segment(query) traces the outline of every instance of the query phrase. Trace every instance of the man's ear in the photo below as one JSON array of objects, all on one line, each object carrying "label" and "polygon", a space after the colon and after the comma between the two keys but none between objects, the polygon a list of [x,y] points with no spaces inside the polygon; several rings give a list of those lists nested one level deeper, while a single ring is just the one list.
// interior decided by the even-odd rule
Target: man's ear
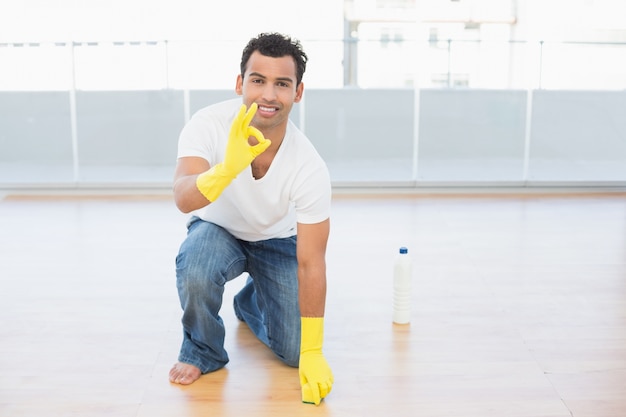
[{"label": "man's ear", "polygon": [[303,94],[304,89],[304,85],[303,82],[301,82],[296,89],[296,95],[294,99],[294,103],[297,103],[301,101]]},{"label": "man's ear", "polygon": [[243,78],[241,74],[240,73],[237,77],[236,82],[235,91],[237,95],[241,95],[243,94],[242,90],[243,82]]}]

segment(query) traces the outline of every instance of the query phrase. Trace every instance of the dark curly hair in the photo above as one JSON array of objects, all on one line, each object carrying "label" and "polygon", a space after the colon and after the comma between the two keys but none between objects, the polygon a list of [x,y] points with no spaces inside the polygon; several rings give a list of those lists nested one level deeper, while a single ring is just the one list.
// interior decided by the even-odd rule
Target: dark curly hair
[{"label": "dark curly hair", "polygon": [[278,33],[261,33],[256,37],[251,39],[243,50],[240,67],[242,79],[249,59],[254,51],[259,51],[262,55],[277,58],[285,56],[290,56],[294,59],[296,66],[296,87],[301,83],[305,71],[308,58],[303,50],[300,42],[285,35]]}]

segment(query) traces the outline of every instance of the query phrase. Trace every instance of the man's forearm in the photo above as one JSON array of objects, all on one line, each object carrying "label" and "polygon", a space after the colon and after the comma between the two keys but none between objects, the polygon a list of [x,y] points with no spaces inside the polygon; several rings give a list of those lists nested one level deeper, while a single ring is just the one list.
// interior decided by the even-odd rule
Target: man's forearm
[{"label": "man's forearm", "polygon": [[299,295],[300,313],[302,317],[324,317],[325,312],[326,290],[326,277],[323,265],[318,267],[308,268],[305,267],[299,268]]},{"label": "man's forearm", "polygon": [[196,182],[197,175],[189,175],[176,179],[173,189],[175,203],[178,209],[183,213],[187,213],[203,207],[210,203],[200,192],[197,187]]}]

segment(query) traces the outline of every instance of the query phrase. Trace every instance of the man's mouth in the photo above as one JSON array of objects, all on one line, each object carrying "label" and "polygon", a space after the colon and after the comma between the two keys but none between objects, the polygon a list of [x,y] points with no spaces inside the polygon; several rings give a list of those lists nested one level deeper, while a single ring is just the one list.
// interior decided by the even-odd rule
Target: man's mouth
[{"label": "man's mouth", "polygon": [[259,112],[260,111],[266,113],[273,113],[277,111],[277,108],[272,107],[268,107],[260,105],[258,107]]}]

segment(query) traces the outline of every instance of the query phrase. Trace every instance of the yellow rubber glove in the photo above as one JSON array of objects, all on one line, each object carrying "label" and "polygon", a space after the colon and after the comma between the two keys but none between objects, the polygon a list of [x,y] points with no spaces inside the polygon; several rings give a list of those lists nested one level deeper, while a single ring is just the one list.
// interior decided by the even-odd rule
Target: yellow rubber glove
[{"label": "yellow rubber glove", "polygon": [[301,317],[301,344],[299,366],[299,374],[302,390],[302,402],[319,405],[322,399],[330,393],[334,380],[332,372],[322,352],[323,337],[324,331],[324,317]]},{"label": "yellow rubber glove", "polygon": [[[271,142],[269,139],[265,139],[261,131],[249,125],[257,110],[257,104],[254,102],[246,113],[246,106],[242,105],[231,126],[224,158],[224,161],[215,165],[205,172],[199,175],[196,180],[196,185],[198,189],[209,201],[214,202],[236,176],[252,163],[255,158],[262,153],[270,146]],[[253,136],[257,139],[258,144],[251,146],[248,142],[249,136]]]}]

